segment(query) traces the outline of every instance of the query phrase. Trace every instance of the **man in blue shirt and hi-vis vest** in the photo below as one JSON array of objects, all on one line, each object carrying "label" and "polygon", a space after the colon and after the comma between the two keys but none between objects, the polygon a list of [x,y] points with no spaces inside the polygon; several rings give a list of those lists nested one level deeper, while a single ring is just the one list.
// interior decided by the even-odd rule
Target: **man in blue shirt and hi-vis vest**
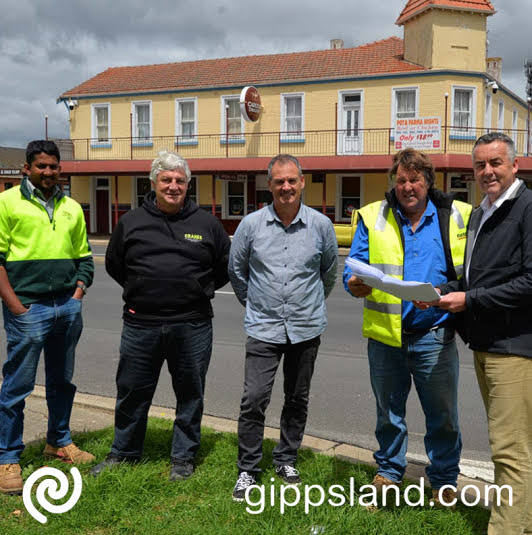
[{"label": "man in blue shirt and hi-vis vest", "polygon": [[[425,447],[430,463],[426,471],[433,490],[433,504],[455,504],[455,492],[446,485],[456,487],[462,443],[458,420],[457,397],[459,367],[452,314],[435,308],[420,311],[413,304],[365,285],[345,267],[344,286],[353,296],[364,299],[363,335],[368,338],[368,355],[372,388],[376,398],[377,412],[376,437],[380,447],[374,455],[379,470],[372,483],[380,494],[384,486],[401,485],[407,464],[406,457],[408,438],[405,417],[407,400],[413,379],[426,419]],[[472,207],[434,188],[435,174],[433,165],[425,154],[413,149],[405,149],[394,156],[390,176],[394,183],[393,189],[387,193],[384,200],[367,205],[359,210],[359,221],[349,256],[369,264],[398,279],[430,282],[435,286],[462,276],[467,224]]]}]

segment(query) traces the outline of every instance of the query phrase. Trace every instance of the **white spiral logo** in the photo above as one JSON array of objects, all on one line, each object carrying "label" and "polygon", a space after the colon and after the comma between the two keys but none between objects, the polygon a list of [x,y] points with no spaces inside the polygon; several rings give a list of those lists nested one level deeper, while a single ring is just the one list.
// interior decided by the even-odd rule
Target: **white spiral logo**
[{"label": "white spiral logo", "polygon": [[[23,501],[26,508],[30,515],[43,524],[47,522],[47,517],[37,510],[32,501],[31,496],[31,490],[34,483],[40,478],[46,476],[51,476],[57,479],[45,479],[38,484],[36,492],[36,499],[40,506],[47,511],[54,514],[61,514],[68,511],[74,507],[80,497],[82,489],[82,480],[81,475],[78,469],[73,467],[70,472],[74,481],[74,486],[72,494],[69,500],[65,503],[61,505],[55,505],[48,502],[48,498],[45,493],[54,500],[58,500],[65,497],[69,489],[69,482],[66,475],[58,469],[48,467],[44,467],[39,469],[29,476],[24,485],[23,490]],[[57,480],[59,481],[59,489]]]}]

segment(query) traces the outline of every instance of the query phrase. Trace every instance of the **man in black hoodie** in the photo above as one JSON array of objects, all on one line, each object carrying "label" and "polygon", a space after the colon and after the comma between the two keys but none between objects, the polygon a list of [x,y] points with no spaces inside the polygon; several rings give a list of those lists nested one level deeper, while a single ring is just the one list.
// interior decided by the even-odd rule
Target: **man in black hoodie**
[{"label": "man in black hoodie", "polygon": [[127,213],[119,221],[111,237],[106,254],[106,270],[123,288],[124,311],[119,364],[116,377],[117,397],[115,412],[115,435],[111,450],[106,459],[92,469],[91,474],[96,476],[106,467],[112,468],[120,463],[137,461],[142,454],[148,414],[163,362],[167,361],[177,402],[171,453],[170,481],[189,478],[194,472],[194,458],[200,445],[200,427],[203,410],[205,380],[212,349],[212,300],[216,290],[228,282],[227,267],[230,241],[219,220],[196,205],[186,194],[191,174],[187,162],[175,153],[164,151],[153,161],[150,177],[155,189],[147,194],[141,207]]}]

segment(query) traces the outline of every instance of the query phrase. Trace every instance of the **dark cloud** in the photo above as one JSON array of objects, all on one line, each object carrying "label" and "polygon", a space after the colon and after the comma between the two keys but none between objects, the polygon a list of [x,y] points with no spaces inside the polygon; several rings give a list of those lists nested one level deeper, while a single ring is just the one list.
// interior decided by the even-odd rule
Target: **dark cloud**
[{"label": "dark cloud", "polygon": [[[364,0],[336,0],[332,2],[317,0],[270,0],[258,3],[240,0],[153,0],[149,2],[134,0],[2,0],[2,15],[0,19],[0,70],[2,77],[0,108],[0,145],[22,146],[30,139],[43,135],[44,116],[49,115],[49,134],[58,137],[68,137],[67,113],[63,106],[54,104],[58,95],[111,66],[148,64],[209,58],[320,49],[327,48],[332,37],[344,39],[346,46],[355,46],[403,33],[394,23],[407,0],[390,0],[375,2]],[[524,96],[525,81],[523,63],[531,54],[529,0],[493,0],[498,13],[488,19],[489,37],[489,55],[503,57],[503,83],[520,96]]]}]

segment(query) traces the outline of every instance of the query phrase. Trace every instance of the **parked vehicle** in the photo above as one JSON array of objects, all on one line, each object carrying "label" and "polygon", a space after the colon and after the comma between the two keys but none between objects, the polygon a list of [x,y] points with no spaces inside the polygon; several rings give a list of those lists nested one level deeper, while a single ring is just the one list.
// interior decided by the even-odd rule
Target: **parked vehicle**
[{"label": "parked vehicle", "polygon": [[339,246],[350,247],[355,233],[358,220],[357,210],[353,210],[351,213],[351,222],[348,224],[334,224],[334,228]]}]

